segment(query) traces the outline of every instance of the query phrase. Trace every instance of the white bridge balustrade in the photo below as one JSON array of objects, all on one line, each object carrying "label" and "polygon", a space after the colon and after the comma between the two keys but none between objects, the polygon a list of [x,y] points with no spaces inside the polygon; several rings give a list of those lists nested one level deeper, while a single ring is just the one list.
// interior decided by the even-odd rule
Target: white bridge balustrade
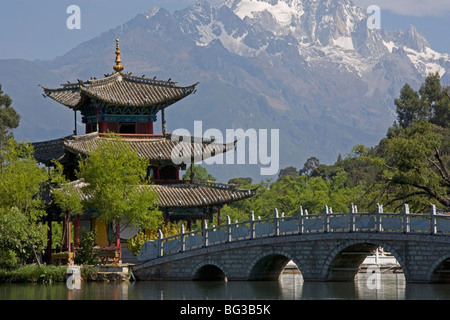
[{"label": "white bridge balustrade", "polygon": [[359,213],[356,206],[351,203],[350,212],[346,213],[333,213],[331,208],[326,205],[322,214],[310,214],[300,207],[298,215],[290,216],[279,215],[277,208],[273,218],[265,219],[255,219],[253,211],[249,221],[231,223],[229,215],[225,225],[208,227],[206,221],[203,229],[192,231],[185,231],[184,226],[181,227],[180,234],[164,238],[160,230],[158,240],[146,241],[137,258],[139,262],[143,262],[196,249],[209,247],[232,242],[254,240],[263,238],[305,234],[352,233],[389,233],[450,236],[450,215],[437,213],[435,205],[431,205],[430,214],[409,213],[409,206],[405,204],[402,213],[384,213],[382,205],[377,204],[377,212],[365,213]]}]

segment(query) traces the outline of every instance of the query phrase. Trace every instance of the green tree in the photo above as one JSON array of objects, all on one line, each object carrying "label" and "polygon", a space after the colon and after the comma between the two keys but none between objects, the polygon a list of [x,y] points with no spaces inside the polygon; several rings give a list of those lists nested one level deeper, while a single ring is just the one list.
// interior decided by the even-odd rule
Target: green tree
[{"label": "green tree", "polygon": [[40,223],[46,213],[44,209],[44,204],[40,196],[42,190],[47,185],[48,177],[45,169],[38,166],[33,156],[33,149],[31,145],[26,143],[17,143],[14,139],[10,138],[7,142],[4,151],[0,182],[0,249],[2,253],[0,256],[9,257],[9,262],[20,260],[24,262],[30,258],[34,258],[39,263],[38,256],[43,249],[46,242],[47,230],[46,225]]},{"label": "green tree", "polygon": [[295,167],[291,166],[284,168],[280,170],[278,177],[278,180],[282,179],[285,176],[290,176],[295,177],[298,173],[297,169]]},{"label": "green tree", "polygon": [[424,108],[424,105],[418,94],[409,84],[405,84],[400,92],[400,97],[395,99],[394,102],[397,108],[398,122],[402,127],[407,127],[411,125],[413,121],[418,121],[418,120],[426,118],[430,111],[429,108]]},{"label": "green tree", "polygon": [[252,179],[251,177],[240,177],[238,178],[233,178],[228,181],[229,184],[234,184],[240,186],[242,186],[251,185],[253,180]]},{"label": "green tree", "polygon": [[440,82],[440,76],[438,72],[428,74],[418,92],[414,90],[406,83],[400,92],[400,97],[394,100],[395,105],[397,106],[398,122],[401,127],[408,127],[415,121],[428,120],[431,122],[443,127],[448,127],[450,122],[450,101],[448,93],[449,87],[442,86]]},{"label": "green tree", "polygon": [[351,203],[358,203],[363,198],[364,190],[363,186],[351,187],[348,184],[348,174],[343,171],[337,173],[333,179],[325,179],[321,177],[308,177],[305,175],[293,177],[288,175],[274,182],[261,182],[255,196],[247,199],[230,204],[224,207],[223,213],[233,215],[240,218],[239,220],[248,220],[252,211],[258,216],[262,218],[272,218],[276,207],[280,213],[284,213],[286,216],[298,214],[300,206],[312,213],[322,213],[325,205],[333,208],[334,212],[341,212],[348,211]]},{"label": "green tree", "polygon": [[[71,217],[82,214],[84,211],[83,201],[80,197],[75,184],[67,179],[63,172],[63,165],[54,160],[54,168],[51,172],[52,194],[54,202],[61,210],[61,216],[63,225],[66,221],[70,221]],[[62,236],[58,238],[62,241],[58,245],[62,247],[67,234],[63,234],[63,230],[67,232],[67,228],[63,228],[62,225],[56,225],[52,232],[56,239],[60,235]],[[58,241],[54,243],[57,245]]]},{"label": "green tree", "polygon": [[191,169],[195,179],[203,180],[216,181],[216,180],[213,175],[210,174],[204,166],[192,164],[190,168],[188,168],[183,176],[182,175],[182,180],[190,180],[191,178]]},{"label": "green tree", "polygon": [[450,134],[449,129],[437,126],[426,120],[413,123],[409,128],[404,128],[391,138],[386,138],[381,141],[379,146],[382,150],[381,155],[372,158],[372,162],[384,170],[381,176],[383,183],[380,192],[386,201],[386,205],[391,205],[395,208],[400,208],[405,201],[418,210],[424,210],[429,207],[429,203],[433,202],[441,207],[450,208],[450,177],[449,173],[450,163]]},{"label": "green tree", "polygon": [[313,157],[308,158],[304,164],[303,168],[299,171],[300,176],[301,175],[304,175],[311,176],[315,168],[317,168],[320,164],[320,163],[319,159],[313,156]]},{"label": "green tree", "polygon": [[431,110],[432,115],[430,121],[442,127],[448,127],[450,123],[450,100],[448,94],[449,87],[445,87],[441,85],[440,80],[440,76],[437,72],[427,76],[419,91],[423,104],[427,106],[427,108]]},{"label": "green tree", "polygon": [[114,223],[124,219],[127,223],[147,229],[156,229],[161,223],[162,217],[155,205],[158,196],[146,177],[148,161],[142,158],[126,143],[119,136],[111,135],[100,141],[97,149],[89,153],[86,159],[79,162],[78,178],[83,178],[87,184],[82,191],[87,195],[86,206],[95,210],[98,214],[99,219],[107,224]]},{"label": "green tree", "polygon": [[11,105],[12,104],[12,100],[8,95],[3,93],[1,83],[0,86],[0,151],[2,147],[11,136],[10,130],[18,127],[20,118],[19,114],[16,111]]}]

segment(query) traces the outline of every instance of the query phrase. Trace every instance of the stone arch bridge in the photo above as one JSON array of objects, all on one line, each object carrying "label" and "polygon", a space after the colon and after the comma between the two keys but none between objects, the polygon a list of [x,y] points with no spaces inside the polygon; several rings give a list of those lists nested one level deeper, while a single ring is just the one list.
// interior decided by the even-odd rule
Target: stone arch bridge
[{"label": "stone arch bridge", "polygon": [[277,280],[287,263],[291,260],[295,263],[302,274],[304,281],[354,281],[364,259],[380,246],[394,256],[402,268],[406,282],[437,283],[450,283],[450,214],[437,214],[435,206],[431,205],[431,212],[426,214],[410,213],[406,204],[402,213],[385,213],[379,204],[375,213],[358,213],[356,207],[352,205],[349,213],[333,213],[326,205],[323,214],[308,214],[300,208],[298,216],[280,217],[276,209],[273,219],[254,219],[253,213],[250,221],[231,223],[228,216],[225,225],[204,228],[200,230],[185,232],[183,226],[180,235],[164,238],[161,233],[158,240],[146,242],[138,256],[138,262],[132,269],[135,277],[139,280]]}]

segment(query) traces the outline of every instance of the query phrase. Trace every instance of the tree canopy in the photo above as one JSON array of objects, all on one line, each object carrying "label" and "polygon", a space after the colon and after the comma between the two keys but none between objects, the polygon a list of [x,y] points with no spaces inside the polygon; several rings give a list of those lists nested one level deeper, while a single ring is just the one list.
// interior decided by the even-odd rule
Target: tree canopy
[{"label": "tree canopy", "polygon": [[101,140],[97,149],[89,153],[86,158],[79,162],[78,178],[83,178],[87,184],[83,189],[84,193],[88,196],[86,200],[86,206],[96,211],[99,218],[106,223],[110,223],[123,220],[132,225],[140,225],[144,228],[156,228],[161,222],[162,216],[156,207],[157,193],[150,184],[147,175],[148,161],[142,158],[127,144],[122,141],[120,137],[111,135]]},{"label": "tree canopy", "polygon": [[8,95],[3,93],[1,83],[0,85],[0,150],[2,145],[6,143],[6,142],[11,136],[11,132],[10,130],[18,127],[20,118],[19,114],[16,111],[11,105],[12,104],[12,100]]},{"label": "tree canopy", "polygon": [[25,261],[31,258],[38,262],[38,255],[43,249],[46,241],[47,229],[46,225],[39,223],[46,213],[43,201],[40,196],[42,190],[47,185],[48,177],[45,169],[38,166],[33,156],[33,149],[31,145],[24,143],[18,143],[11,137],[7,142],[4,150],[4,157],[2,163],[0,177],[0,263],[16,263],[18,260]]},{"label": "tree canopy", "polygon": [[192,164],[186,171],[184,175],[182,176],[182,180],[190,180],[191,176],[191,169],[194,177],[200,180],[203,180],[216,181],[216,178],[208,172],[206,168],[200,165],[198,165]]},{"label": "tree canopy", "polygon": [[397,110],[398,118],[397,116],[398,124],[403,128],[411,126],[413,122],[418,122],[422,120],[427,120],[441,127],[448,127],[450,120],[450,102],[448,96],[448,87],[441,86],[439,73],[435,72],[428,75],[418,91],[416,91],[407,84],[406,83],[400,92],[400,97],[394,100]]}]

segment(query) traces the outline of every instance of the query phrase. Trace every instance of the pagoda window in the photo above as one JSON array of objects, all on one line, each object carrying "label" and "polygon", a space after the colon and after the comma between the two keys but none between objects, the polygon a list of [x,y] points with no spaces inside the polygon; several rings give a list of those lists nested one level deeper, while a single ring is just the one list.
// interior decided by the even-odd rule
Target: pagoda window
[{"label": "pagoda window", "polygon": [[177,175],[176,172],[178,169],[177,167],[173,166],[165,166],[161,168],[160,179],[163,180],[175,180],[177,179]]},{"label": "pagoda window", "polygon": [[93,124],[86,124],[86,135],[87,133],[96,132],[97,130],[97,124],[95,123],[91,123]]},{"label": "pagoda window", "polygon": [[117,122],[108,122],[107,126],[107,130],[111,132],[118,133],[119,133],[119,128],[120,124]]},{"label": "pagoda window", "polygon": [[136,132],[136,124],[134,123],[130,123],[132,124],[120,124],[120,126],[119,133],[128,134],[135,134]]},{"label": "pagoda window", "polygon": [[148,131],[148,127],[147,123],[137,123],[136,126],[136,133],[139,134],[145,134],[149,133]]}]

